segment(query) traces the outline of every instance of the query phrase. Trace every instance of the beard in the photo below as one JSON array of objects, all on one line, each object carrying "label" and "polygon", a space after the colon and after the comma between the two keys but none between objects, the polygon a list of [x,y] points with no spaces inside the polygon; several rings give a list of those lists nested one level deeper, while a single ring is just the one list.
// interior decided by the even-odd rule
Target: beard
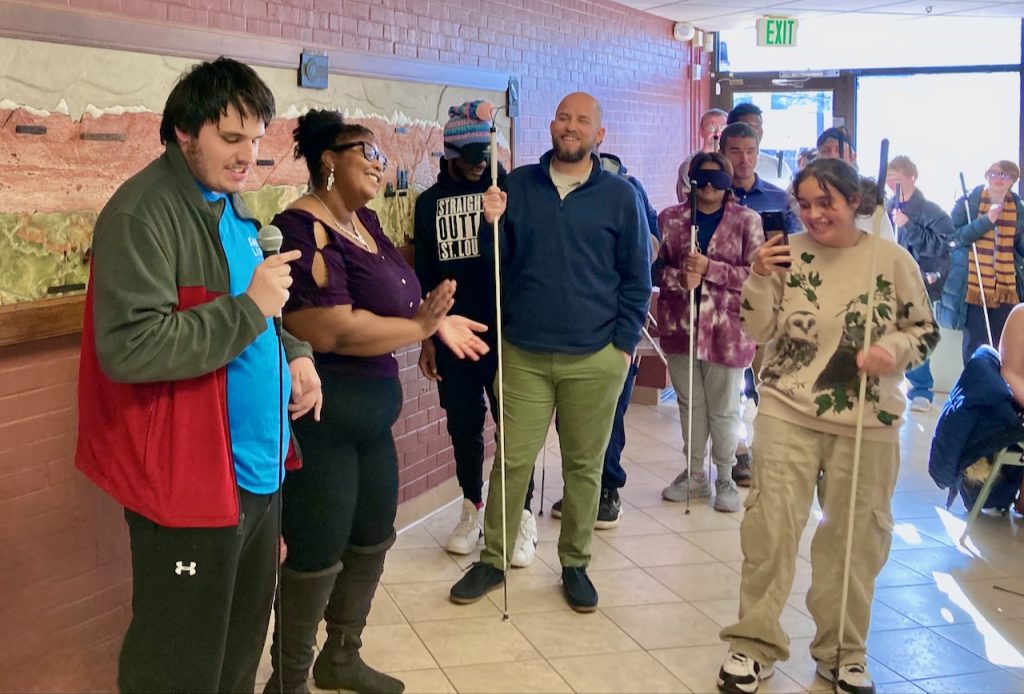
[{"label": "beard", "polygon": [[562,144],[560,138],[552,137],[552,143],[556,158],[562,162],[571,163],[576,163],[581,161],[589,155],[590,149],[585,147],[582,142],[576,149],[570,149]]}]

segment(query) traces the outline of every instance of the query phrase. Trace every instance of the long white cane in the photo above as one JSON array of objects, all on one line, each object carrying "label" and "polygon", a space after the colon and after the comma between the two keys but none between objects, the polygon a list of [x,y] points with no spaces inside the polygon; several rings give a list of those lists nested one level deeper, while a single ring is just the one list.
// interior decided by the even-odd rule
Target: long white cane
[{"label": "long white cane", "polygon": [[[690,489],[692,473],[691,466],[691,459],[694,446],[693,437],[693,382],[696,322],[695,318],[696,310],[696,287],[689,289],[688,359],[688,394],[686,449],[686,468],[687,472],[686,491],[686,505],[685,514],[690,515]],[[692,254],[698,251],[697,238],[699,231],[696,219],[696,204],[697,184],[696,180],[690,180],[690,213],[691,217],[689,253]]]},{"label": "long white cane", "polygon": [[[975,268],[978,280],[988,340],[989,345],[995,347],[990,322],[987,305],[987,300],[985,294],[985,287],[982,276],[978,252],[975,241],[971,245],[974,258]],[[967,223],[971,224],[971,212],[968,197],[968,190],[963,172],[960,172],[960,180],[963,192],[963,197]]]},{"label": "long white cane", "polygon": [[[833,691],[839,694],[838,675],[845,632],[854,526],[862,442],[868,376],[865,370],[861,370],[857,406],[857,421],[855,433],[847,533],[845,545],[841,595],[839,604],[840,610],[835,663],[835,675],[833,679]],[[882,139],[880,151],[880,170],[878,180],[878,197],[873,219],[873,238],[871,238],[870,267],[864,327],[864,344],[862,353],[866,356],[871,346],[873,336],[876,283],[876,260],[883,217],[886,213],[884,207],[884,192],[883,183],[887,168],[889,145],[888,139]]]},{"label": "long white cane", "polygon": [[[505,575],[503,586],[503,621],[509,620],[508,594],[507,510],[506,497],[505,414],[503,370],[502,311],[500,263],[500,229],[499,218],[493,219],[493,263],[496,309],[496,334],[497,362],[496,395],[498,406],[498,437],[500,474],[502,487],[501,496],[502,569]],[[495,107],[491,115],[490,140],[490,165],[492,186],[498,187],[497,141],[496,116],[500,107]]]}]

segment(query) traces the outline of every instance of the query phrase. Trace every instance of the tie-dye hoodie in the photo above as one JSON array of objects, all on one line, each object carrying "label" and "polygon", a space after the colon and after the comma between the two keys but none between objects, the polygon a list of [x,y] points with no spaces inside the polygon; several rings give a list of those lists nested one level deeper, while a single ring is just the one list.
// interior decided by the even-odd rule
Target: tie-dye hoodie
[{"label": "tie-dye hoodie", "polygon": [[[752,362],[756,344],[745,334],[740,321],[741,292],[757,250],[764,240],[760,217],[757,213],[734,202],[726,202],[721,220],[708,245],[709,268],[702,281],[697,319],[696,355],[698,359],[729,367],[747,367]],[[669,354],[687,354],[689,350],[689,292],[682,288],[683,268],[690,246],[690,211],[687,203],[666,208],[659,214],[659,225],[663,238],[660,255],[666,265],[659,278],[658,325],[662,348]]]}]

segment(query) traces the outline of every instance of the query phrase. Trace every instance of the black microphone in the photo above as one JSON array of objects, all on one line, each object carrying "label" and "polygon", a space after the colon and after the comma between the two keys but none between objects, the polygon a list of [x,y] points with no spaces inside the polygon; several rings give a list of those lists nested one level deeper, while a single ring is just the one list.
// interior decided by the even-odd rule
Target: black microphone
[{"label": "black microphone", "polygon": [[[283,235],[280,229],[275,225],[265,225],[258,231],[257,240],[258,244],[262,251],[265,259],[271,256],[279,254],[283,243]],[[273,317],[273,321],[276,333],[280,336],[281,332],[281,317],[280,313]]]}]

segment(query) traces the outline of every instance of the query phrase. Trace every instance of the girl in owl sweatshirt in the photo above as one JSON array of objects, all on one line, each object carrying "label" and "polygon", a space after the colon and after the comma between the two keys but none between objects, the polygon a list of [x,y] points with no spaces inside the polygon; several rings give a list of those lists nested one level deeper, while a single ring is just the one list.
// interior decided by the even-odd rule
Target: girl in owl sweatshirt
[{"label": "girl in owl sweatshirt", "polygon": [[[743,562],[739,621],[721,631],[731,648],[718,676],[722,691],[752,693],[773,671],[774,661],[789,659],[789,640],[778,622],[794,579],[797,549],[817,488],[823,513],[811,546],[812,582],[806,603],[818,629],[810,648],[820,676],[855,694],[875,692],[867,669],[865,646],[875,579],[887,559],[893,526],[890,505],[899,467],[899,430],[906,401],[899,388],[906,367],[922,363],[938,342],[939,333],[917,265],[909,253],[895,243],[858,230],[855,220],[859,207],[874,206],[854,168],[837,159],[813,161],[795,177],[794,188],[806,234],[774,237],[760,248],[742,292],[742,319],[749,337],[765,346],[759,414],[754,424],[753,481],[741,527]],[[847,530],[860,372],[868,375],[854,525],[854,543],[840,667],[834,669]],[[871,349],[863,352],[868,283],[875,294]]]}]

